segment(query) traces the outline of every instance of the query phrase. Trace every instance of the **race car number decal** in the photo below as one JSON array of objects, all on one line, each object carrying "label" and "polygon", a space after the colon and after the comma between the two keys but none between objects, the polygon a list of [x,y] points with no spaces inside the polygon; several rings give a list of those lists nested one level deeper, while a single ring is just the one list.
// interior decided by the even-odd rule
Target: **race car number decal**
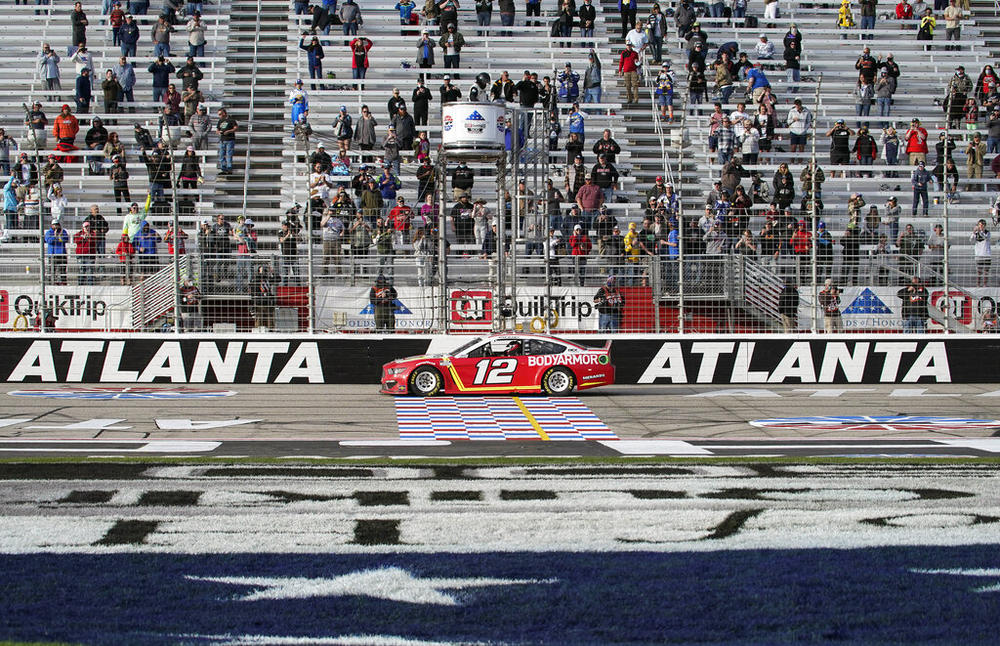
[{"label": "race car number decal", "polygon": [[512,383],[514,373],[517,366],[517,360],[512,358],[502,358],[498,359],[483,359],[476,363],[476,374],[473,380],[473,384],[477,385],[490,384],[508,384]]}]

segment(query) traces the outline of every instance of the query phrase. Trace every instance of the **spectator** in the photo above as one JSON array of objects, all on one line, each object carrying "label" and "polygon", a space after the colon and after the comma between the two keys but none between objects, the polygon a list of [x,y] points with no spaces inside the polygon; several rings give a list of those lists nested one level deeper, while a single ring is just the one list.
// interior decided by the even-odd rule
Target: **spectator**
[{"label": "spectator", "polygon": [[917,234],[912,224],[907,224],[896,242],[899,255],[899,268],[902,273],[916,275],[919,265],[919,258],[922,252],[924,245],[922,235]]},{"label": "spectator", "polygon": [[772,60],[774,57],[775,49],[773,44],[768,40],[767,35],[762,33],[759,37],[759,39],[755,46],[755,53],[758,60]]},{"label": "spectator", "polygon": [[[439,88],[440,99],[442,104],[448,103],[461,100],[461,93],[460,89],[451,84],[451,77],[447,74],[443,76],[443,83]],[[507,96],[505,100],[512,100],[512,97]],[[511,83],[511,88],[514,86]]]},{"label": "spectator", "polygon": [[628,31],[636,26],[637,0],[618,0],[618,7],[621,18],[621,37],[625,40]]},{"label": "spectator", "polygon": [[[933,40],[933,36],[936,25],[936,20],[930,8],[925,8],[919,20],[916,40],[921,41],[929,41]],[[925,45],[923,50],[929,51],[931,47],[930,45]]]},{"label": "spectator", "polygon": [[[39,76],[45,83],[46,89],[50,91],[61,90],[59,66],[60,58],[55,51],[51,49],[48,43],[42,43],[42,49],[37,58],[37,64],[39,71]],[[57,100],[53,95],[49,95],[49,100]]]},{"label": "spectator", "polygon": [[[339,15],[342,22],[343,30],[343,35],[357,35],[359,26],[364,23],[360,8],[354,0],[346,0],[339,10]],[[363,76],[354,78],[365,78]],[[354,47],[352,43],[352,51]],[[365,67],[368,67],[366,62]]]},{"label": "spectator", "polygon": [[824,313],[824,328],[827,333],[842,331],[843,327],[840,309],[840,289],[834,285],[832,279],[826,279],[824,289],[819,292],[819,301]]},{"label": "spectator", "polygon": [[664,37],[667,32],[667,19],[661,11],[658,3],[654,2],[651,9],[651,13],[646,20],[646,24],[650,50],[653,64],[660,64],[662,60],[662,48]]},{"label": "spectator", "polygon": [[927,138],[927,131],[920,124],[920,120],[916,118],[911,120],[911,125],[904,135],[904,139],[906,143],[906,152],[909,157],[909,165],[915,165],[922,161],[926,161],[926,156],[928,151]]},{"label": "spectator", "polygon": [[[351,53],[352,78],[356,80],[364,79],[369,65],[368,51],[372,48],[373,42],[362,35],[351,40],[349,46]],[[341,11],[349,5],[354,4],[353,0],[349,0],[341,9]],[[346,35],[349,25],[345,20],[344,29]]]},{"label": "spectator", "polygon": [[604,204],[604,192],[593,181],[592,175],[588,173],[585,177],[585,184],[576,191],[575,203],[582,213],[583,221],[589,231],[591,221],[597,214],[602,204]]},{"label": "spectator", "polygon": [[928,313],[929,294],[919,276],[913,275],[910,284],[898,290],[897,295],[902,302],[901,312],[903,321],[903,332],[921,333],[925,332]]},{"label": "spectator", "polygon": [[170,49],[170,34],[176,31],[167,20],[165,15],[159,16],[151,29],[151,40],[153,44],[153,56],[160,58],[171,56]]},{"label": "spectator", "polygon": [[138,25],[131,14],[125,15],[125,21],[119,29],[117,37],[120,44],[120,50],[122,57],[137,55],[137,44],[140,37],[140,31]]},{"label": "spectator", "polygon": [[673,122],[673,106],[674,84],[674,78],[669,68],[669,63],[663,63],[661,70],[656,79],[656,88],[655,92],[660,112],[661,119],[669,122]]},{"label": "spectator", "polygon": [[620,330],[624,309],[625,301],[624,297],[618,288],[616,279],[614,275],[610,275],[605,284],[598,291],[593,300],[599,315],[599,330],[603,332],[616,332]]},{"label": "spectator", "polygon": [[571,63],[567,62],[564,67],[563,71],[556,75],[556,79],[559,83],[558,94],[560,100],[567,102],[576,102],[579,95],[579,86],[580,76],[576,72],[572,70]]},{"label": "spectator", "polygon": [[976,132],[973,136],[972,140],[968,145],[966,149],[967,175],[970,181],[970,190],[974,190],[971,180],[976,179],[981,179],[987,151],[987,145],[982,140],[980,133]]},{"label": "spectator", "polygon": [[[958,6],[957,0],[949,0],[948,6],[944,10],[943,14],[946,24],[946,41],[961,41],[961,21],[965,17],[962,8]],[[961,50],[961,44],[955,45],[946,45],[945,50]]]},{"label": "spectator", "polygon": [[[584,0],[584,2],[577,11],[581,33],[581,38],[593,38],[596,20],[596,9],[593,5],[591,0]],[[584,41],[581,46],[593,48],[594,43],[590,41]]]},{"label": "spectator", "polygon": [[85,220],[82,226],[81,230],[74,234],[73,239],[76,250],[78,266],[78,285],[94,285],[94,280],[95,268],[96,238],[92,230],[91,224]]},{"label": "spectator", "polygon": [[929,237],[926,244],[927,250],[924,256],[930,270],[938,275],[931,278],[934,285],[941,282],[940,276],[943,270],[944,254],[945,247],[949,245],[943,233],[943,227],[940,223],[933,226],[933,232]]},{"label": "spectator", "polygon": [[122,93],[122,87],[111,69],[106,70],[105,77],[101,84],[103,99],[104,113],[113,114],[119,112],[119,97]]},{"label": "spectator", "polygon": [[868,124],[867,120],[863,122],[860,117],[866,117],[870,115],[870,111],[875,95],[875,86],[864,74],[860,74],[856,84],[854,94],[856,106],[856,115],[858,116],[857,125],[858,128]]},{"label": "spectator", "polygon": [[591,174],[594,184],[602,190],[604,198],[603,203],[605,204],[614,202],[614,192],[619,179],[619,174],[616,168],[608,160],[607,155],[603,153],[599,155],[598,162],[591,170]]},{"label": "spectator", "polygon": [[928,216],[928,185],[931,180],[931,173],[927,171],[923,160],[917,161],[917,168],[911,173],[911,184],[913,191],[913,202],[911,215],[916,216],[918,204],[922,199],[923,203],[923,215]]},{"label": "spectator", "polygon": [[153,79],[152,83],[153,87],[153,102],[159,102],[167,91],[169,84],[169,80],[176,70],[172,63],[166,60],[163,55],[159,55],[156,60],[151,63],[147,69],[152,75]]},{"label": "spectator", "polygon": [[90,70],[87,68],[83,68],[75,83],[75,101],[77,113],[85,114],[90,112],[92,96],[92,87],[90,75]]},{"label": "spectator", "polygon": [[206,26],[202,23],[200,13],[195,13],[191,20],[187,22],[186,27],[188,34],[188,57],[198,56],[202,57],[205,55],[206,33]]},{"label": "spectator", "polygon": [[446,28],[446,31],[439,40],[439,44],[442,48],[444,59],[444,65],[446,69],[460,67],[460,53],[465,44],[464,36],[458,32],[454,23],[449,23]]},{"label": "spectator", "polygon": [[[836,22],[838,29],[845,31],[851,29],[856,25],[851,7],[850,0],[841,0],[841,4],[839,9]],[[841,39],[845,39],[847,38],[846,34],[841,35]]]},{"label": "spectator", "polygon": [[[861,8],[861,15],[860,30],[874,30],[876,22],[876,13],[878,0],[859,0]],[[873,40],[874,36],[870,33],[861,35],[861,40]]]},{"label": "spectator", "polygon": [[[121,89],[119,93],[118,100],[119,104],[126,100],[131,103],[135,101],[133,90],[136,82],[136,78],[133,65],[128,62],[124,54],[119,59],[118,64],[112,68]],[[130,106],[129,110],[134,112],[134,108]]]},{"label": "spectator", "polygon": [[11,175],[7,180],[3,188],[4,204],[5,228],[8,232],[12,230],[20,228],[18,206],[17,190],[20,184],[18,179],[15,175]]},{"label": "spectator", "polygon": [[112,36],[112,45],[116,47],[120,47],[120,29],[125,21],[125,13],[121,8],[121,3],[117,1],[113,3],[113,7],[108,15],[108,23]]},{"label": "spectator", "polygon": [[191,89],[198,90],[200,81],[204,78],[204,74],[196,64],[193,56],[189,55],[186,60],[185,65],[178,69],[176,76],[182,80],[182,90],[186,90]]},{"label": "spectator", "polygon": [[578,283],[581,287],[585,285],[587,258],[592,249],[592,243],[588,235],[580,224],[574,225],[573,235],[569,238],[568,243],[570,254],[573,258],[574,262],[574,270]]},{"label": "spectator", "polygon": [[62,227],[59,219],[53,219],[50,227],[46,232],[44,238],[51,280],[53,285],[67,285],[67,245],[69,241],[69,235]]},{"label": "spectator", "polygon": [[80,44],[75,52],[69,59],[75,64],[75,71],[78,76],[81,75],[83,69],[88,69],[90,78],[94,78],[94,69],[93,57],[84,44]]},{"label": "spectator", "polygon": [[790,333],[798,331],[798,311],[800,298],[796,284],[792,281],[786,281],[783,286],[778,298],[778,310],[781,317],[783,332]]},{"label": "spectator", "polygon": [[[307,56],[309,75],[311,81],[321,80],[323,78],[322,61],[325,56],[322,46],[317,36],[313,36],[310,42],[307,45],[304,38],[300,38],[299,44],[299,48],[307,52]],[[311,90],[316,91],[318,86],[315,82],[311,82]],[[320,82],[320,89],[325,89],[325,85]]]},{"label": "spectator", "polygon": [[220,173],[231,173],[233,169],[233,158],[235,147],[235,134],[238,128],[238,122],[233,118],[229,116],[228,112],[224,107],[218,110],[218,120],[216,126],[216,130],[219,136],[219,158],[218,167]]},{"label": "spectator", "polygon": [[211,122],[207,110],[207,106],[200,104],[197,108],[195,113],[188,121],[188,125],[191,132],[192,140],[192,144],[196,150],[203,150],[207,148],[208,144],[208,134],[211,128]]},{"label": "spectator", "polygon": [[991,233],[986,227],[986,219],[979,219],[972,233],[971,238],[974,244],[974,254],[977,272],[977,287],[988,287],[989,283],[991,267]]},{"label": "spectator", "polygon": [[120,285],[130,285],[132,281],[132,276],[134,272],[134,265],[136,249],[129,236],[123,232],[115,252],[121,265],[121,272]]}]

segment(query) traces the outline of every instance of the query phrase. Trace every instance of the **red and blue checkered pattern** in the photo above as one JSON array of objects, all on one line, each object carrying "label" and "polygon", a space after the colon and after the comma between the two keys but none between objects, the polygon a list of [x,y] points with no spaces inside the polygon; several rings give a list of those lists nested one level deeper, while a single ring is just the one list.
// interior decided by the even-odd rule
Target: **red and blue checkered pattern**
[{"label": "red and blue checkered pattern", "polygon": [[[501,397],[446,397],[424,398],[401,397],[395,399],[400,436],[404,439],[439,440],[535,440],[542,439],[514,399]],[[602,440],[617,439],[616,435],[582,402],[574,398],[548,398],[531,397],[520,400],[550,440]]]}]

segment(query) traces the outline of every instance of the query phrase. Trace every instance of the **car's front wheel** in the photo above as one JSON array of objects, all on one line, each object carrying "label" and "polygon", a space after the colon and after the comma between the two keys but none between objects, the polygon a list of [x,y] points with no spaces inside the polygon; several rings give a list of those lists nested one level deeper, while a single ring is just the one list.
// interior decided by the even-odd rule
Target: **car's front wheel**
[{"label": "car's front wheel", "polygon": [[441,375],[435,368],[428,366],[421,366],[414,370],[411,374],[409,381],[409,388],[411,393],[415,395],[427,397],[434,396],[441,390],[443,383]]},{"label": "car's front wheel", "polygon": [[574,375],[568,369],[561,367],[554,367],[545,372],[542,378],[542,388],[545,393],[554,396],[561,396],[569,394],[573,389],[575,381]]}]

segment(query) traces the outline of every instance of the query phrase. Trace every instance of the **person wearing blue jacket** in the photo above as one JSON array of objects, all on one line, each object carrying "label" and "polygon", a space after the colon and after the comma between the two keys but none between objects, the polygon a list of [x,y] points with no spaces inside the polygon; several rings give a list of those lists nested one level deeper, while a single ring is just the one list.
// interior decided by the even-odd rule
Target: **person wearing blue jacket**
[{"label": "person wearing blue jacket", "polygon": [[69,239],[69,235],[61,226],[59,220],[52,220],[50,228],[45,234],[46,251],[49,262],[52,285],[65,285],[67,280],[67,246]]},{"label": "person wearing blue jacket", "polygon": [[133,56],[137,55],[137,45],[140,35],[139,27],[131,14],[125,16],[125,21],[118,30],[118,36],[120,44],[121,56]]},{"label": "person wearing blue jacket", "polygon": [[138,259],[139,271],[142,274],[155,273],[155,267],[157,264],[157,256],[158,248],[157,243],[162,241],[161,237],[148,221],[143,221],[139,232],[134,236],[133,241]]},{"label": "person wearing blue jacket", "polygon": [[5,226],[8,231],[19,228],[18,215],[17,209],[18,205],[16,190],[19,185],[17,178],[11,174],[3,189],[4,204]]},{"label": "person wearing blue jacket", "polygon": [[558,94],[561,100],[568,102],[573,102],[577,100],[579,96],[579,87],[580,75],[572,70],[571,63],[567,62],[563,71],[558,74],[556,78],[559,83]]}]

